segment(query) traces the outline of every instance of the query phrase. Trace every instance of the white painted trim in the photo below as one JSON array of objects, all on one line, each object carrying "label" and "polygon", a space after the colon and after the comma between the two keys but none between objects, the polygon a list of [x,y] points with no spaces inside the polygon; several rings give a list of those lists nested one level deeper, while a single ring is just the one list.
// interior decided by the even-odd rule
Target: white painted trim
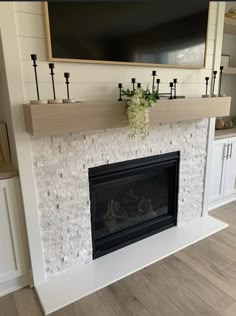
[{"label": "white painted trim", "polygon": [[[202,216],[206,216],[208,213],[209,206],[210,184],[211,163],[213,158],[212,153],[213,155],[213,146],[215,130],[215,118],[211,118],[209,121],[208,137],[207,148],[207,157],[205,173],[204,193],[203,202],[203,207]],[[215,43],[212,68],[218,70],[220,66],[223,37],[224,20],[225,8],[225,2],[217,2],[217,15],[215,35]]]},{"label": "white painted trim", "polygon": [[111,253],[82,266],[74,266],[70,271],[63,273],[47,282],[36,287],[37,293],[45,313],[47,315],[83,297],[88,295],[137,271],[202,239],[227,227],[228,225],[210,216],[206,216],[198,219],[193,222],[174,227]]},{"label": "white painted trim", "polygon": [[29,280],[28,276],[25,275],[8,281],[1,284],[0,285],[0,297],[4,296],[15,291],[27,286],[29,284]]},{"label": "white painted trim", "polygon": [[232,202],[235,201],[236,201],[236,194],[231,194],[233,195],[227,196],[211,203],[209,205],[208,211],[210,211],[214,209],[222,206]]},{"label": "white painted trim", "polygon": [[21,185],[25,214],[28,238],[34,282],[35,285],[45,281],[45,273],[42,246],[40,232],[39,219],[37,209],[37,204],[32,161],[30,141],[29,137],[25,130],[22,105],[25,101],[22,74],[16,28],[15,14],[14,7],[14,3],[8,2],[0,2],[0,25],[3,53],[5,61],[5,68],[0,70],[5,72],[6,79],[8,86],[8,105],[11,110],[11,118],[13,125],[13,130],[15,139]]}]

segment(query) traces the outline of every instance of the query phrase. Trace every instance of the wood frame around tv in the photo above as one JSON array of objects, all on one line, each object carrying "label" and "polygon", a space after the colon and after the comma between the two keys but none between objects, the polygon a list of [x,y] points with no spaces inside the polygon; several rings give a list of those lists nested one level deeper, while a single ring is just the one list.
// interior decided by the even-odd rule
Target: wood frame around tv
[{"label": "wood frame around tv", "polygon": [[[52,56],[52,51],[51,38],[50,25],[48,9],[48,2],[44,1],[46,2],[42,2],[42,3],[44,22],[46,41],[46,46],[47,56],[49,61],[58,62],[86,63],[103,64],[120,65],[149,66],[154,67],[173,68],[202,69],[206,67],[206,60],[207,42],[208,32],[208,28],[207,26],[206,39],[205,45],[204,64],[201,66],[189,65],[167,64],[156,64],[148,63],[126,62],[112,61],[98,60],[94,60],[76,59],[60,58],[56,58]],[[208,22],[209,20],[209,12],[210,10],[208,8]]]}]

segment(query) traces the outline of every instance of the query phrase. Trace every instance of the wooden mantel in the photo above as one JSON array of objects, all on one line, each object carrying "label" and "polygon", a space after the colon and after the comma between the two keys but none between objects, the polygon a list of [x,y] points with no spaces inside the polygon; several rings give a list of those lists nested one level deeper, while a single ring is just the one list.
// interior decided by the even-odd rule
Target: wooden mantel
[{"label": "wooden mantel", "polygon": [[[66,104],[24,105],[24,111],[26,131],[32,135],[36,136],[58,134],[73,132],[82,132],[96,130],[102,130],[112,128],[124,127],[128,125],[125,102],[111,101],[101,101],[97,102],[87,102]],[[215,97],[213,98],[191,98],[167,100],[158,100],[151,110],[149,123],[183,121],[214,117],[226,116],[230,114],[230,109],[231,97]]]}]

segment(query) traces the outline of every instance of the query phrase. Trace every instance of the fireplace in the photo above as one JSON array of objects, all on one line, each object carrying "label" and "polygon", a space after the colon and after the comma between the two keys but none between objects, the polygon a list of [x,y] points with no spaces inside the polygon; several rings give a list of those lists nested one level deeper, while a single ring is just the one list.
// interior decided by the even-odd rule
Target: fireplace
[{"label": "fireplace", "polygon": [[179,165],[179,152],[171,153],[117,163],[91,168],[89,170],[90,199],[91,203],[91,219],[93,250],[93,257],[94,259],[144,238],[174,226],[176,226],[177,220],[178,187]]}]

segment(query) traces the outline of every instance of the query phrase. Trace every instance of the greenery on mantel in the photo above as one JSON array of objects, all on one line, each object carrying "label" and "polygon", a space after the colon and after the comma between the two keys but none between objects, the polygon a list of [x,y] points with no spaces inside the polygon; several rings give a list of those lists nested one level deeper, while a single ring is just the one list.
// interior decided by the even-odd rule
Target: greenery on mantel
[{"label": "greenery on mantel", "polygon": [[139,134],[143,139],[147,136],[149,127],[149,121],[150,109],[157,100],[158,94],[156,91],[152,92],[147,88],[146,89],[138,88],[134,90],[126,89],[128,90],[122,90],[123,95],[128,96],[127,103],[127,113],[130,129],[131,127],[131,137],[135,137]]}]

